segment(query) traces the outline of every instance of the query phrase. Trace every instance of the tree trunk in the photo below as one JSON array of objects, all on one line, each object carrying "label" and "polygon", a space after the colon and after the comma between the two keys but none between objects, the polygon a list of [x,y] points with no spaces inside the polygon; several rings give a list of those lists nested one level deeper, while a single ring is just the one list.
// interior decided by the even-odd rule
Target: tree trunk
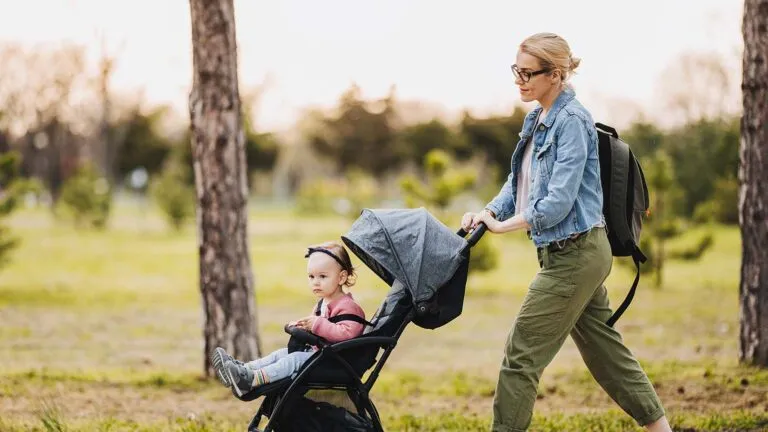
[{"label": "tree trunk", "polygon": [[259,338],[257,334],[253,277],[250,265],[247,231],[247,205],[248,191],[242,118],[238,85],[235,25],[233,0],[190,0],[193,50],[193,84],[190,96],[190,111],[194,173],[198,205],[197,218],[199,249],[200,286],[205,317],[204,330],[205,349],[204,366],[206,374],[212,373],[208,352],[220,345],[236,358],[247,361],[260,356]]},{"label": "tree trunk", "polygon": [[743,27],[744,46],[742,91],[743,97],[743,115],[741,125],[741,136],[739,178],[740,183],[739,202],[739,219],[742,237],[742,261],[740,289],[740,361],[768,367],[768,0],[745,0]]}]

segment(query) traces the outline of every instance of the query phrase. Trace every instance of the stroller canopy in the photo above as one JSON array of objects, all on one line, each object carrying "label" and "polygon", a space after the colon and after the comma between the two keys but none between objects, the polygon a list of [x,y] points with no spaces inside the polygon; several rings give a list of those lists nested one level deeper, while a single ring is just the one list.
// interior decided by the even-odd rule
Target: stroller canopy
[{"label": "stroller canopy", "polygon": [[467,257],[463,252],[468,246],[468,242],[452,231],[423,208],[416,209],[364,209],[347,234],[342,236],[342,240],[364,264],[391,286],[396,279],[400,281],[411,294],[414,303],[430,300],[441,287],[448,282]]}]

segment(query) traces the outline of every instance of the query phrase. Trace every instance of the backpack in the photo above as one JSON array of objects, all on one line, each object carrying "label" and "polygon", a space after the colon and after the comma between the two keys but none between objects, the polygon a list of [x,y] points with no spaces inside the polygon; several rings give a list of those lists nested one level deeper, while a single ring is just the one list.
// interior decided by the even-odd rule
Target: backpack
[{"label": "backpack", "polygon": [[643,218],[647,213],[649,206],[648,190],[642,168],[630,149],[628,144],[622,141],[615,129],[600,123],[595,123],[598,134],[598,148],[603,196],[603,211],[606,221],[608,238],[613,256],[622,257],[632,257],[636,267],[636,276],[626,298],[606,323],[612,327],[618,319],[625,311],[633,299],[640,275],[640,263],[644,263],[648,260],[639,247]]}]

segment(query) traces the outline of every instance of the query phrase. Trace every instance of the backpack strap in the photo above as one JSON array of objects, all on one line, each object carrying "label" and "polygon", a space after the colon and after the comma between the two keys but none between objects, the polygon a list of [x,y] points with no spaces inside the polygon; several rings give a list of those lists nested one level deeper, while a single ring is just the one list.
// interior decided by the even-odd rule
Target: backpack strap
[{"label": "backpack strap", "polygon": [[328,318],[329,321],[334,324],[343,321],[352,321],[369,326],[373,327],[374,325],[372,323],[357,315],[351,314],[341,314]]},{"label": "backpack strap", "polygon": [[316,316],[320,316],[321,314],[321,310],[323,299],[320,299],[316,305],[314,312],[315,317]]},{"label": "backpack strap", "polygon": [[634,262],[636,267],[636,275],[633,283],[625,299],[606,323],[609,327],[613,327],[615,323],[628,308],[635,294],[636,289],[639,282],[640,274],[640,263],[646,263],[647,258],[638,247],[635,247],[632,256]]},{"label": "backpack strap", "polygon": [[596,122],[595,127],[613,136],[613,137],[618,139],[619,137],[617,130],[614,128],[606,125],[602,123]]}]

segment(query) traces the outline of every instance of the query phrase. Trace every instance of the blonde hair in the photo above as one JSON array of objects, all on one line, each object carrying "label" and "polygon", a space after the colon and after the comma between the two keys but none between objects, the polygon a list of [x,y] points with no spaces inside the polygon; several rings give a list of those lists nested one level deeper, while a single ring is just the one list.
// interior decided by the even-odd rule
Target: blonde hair
[{"label": "blonde hair", "polygon": [[525,39],[519,46],[520,50],[525,53],[534,56],[540,61],[542,68],[552,70],[550,71],[559,70],[561,74],[561,78],[563,85],[567,82],[571,75],[581,62],[580,58],[574,57],[567,42],[561,37],[553,33],[537,33]]},{"label": "blonde hair", "polygon": [[347,251],[341,243],[334,241],[330,241],[317,245],[311,246],[310,249],[324,249],[330,252],[340,260],[342,264],[342,270],[347,271],[347,279],[343,285],[347,287],[351,287],[356,283],[357,275],[353,266],[349,255]]}]

